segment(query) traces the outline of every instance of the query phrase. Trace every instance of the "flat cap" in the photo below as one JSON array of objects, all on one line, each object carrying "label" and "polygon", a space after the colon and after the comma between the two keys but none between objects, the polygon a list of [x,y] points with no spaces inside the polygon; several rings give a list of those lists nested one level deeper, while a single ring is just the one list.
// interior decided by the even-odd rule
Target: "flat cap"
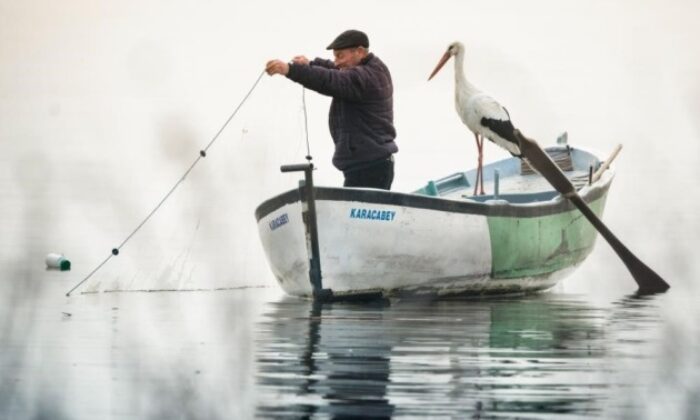
[{"label": "flat cap", "polygon": [[367,36],[364,32],[357,30],[350,29],[345,31],[336,37],[333,42],[325,49],[332,50],[359,47],[361,46],[367,48],[369,47],[369,41]]}]

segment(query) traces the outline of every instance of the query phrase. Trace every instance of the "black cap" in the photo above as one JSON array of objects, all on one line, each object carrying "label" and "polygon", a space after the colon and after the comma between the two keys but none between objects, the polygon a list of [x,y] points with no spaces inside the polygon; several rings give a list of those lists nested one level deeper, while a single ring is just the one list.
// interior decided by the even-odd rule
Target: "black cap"
[{"label": "black cap", "polygon": [[327,50],[332,50],[350,48],[359,47],[361,46],[365,48],[369,48],[369,41],[367,36],[364,32],[357,30],[351,30],[353,29],[345,31],[336,37],[334,41],[327,47]]}]

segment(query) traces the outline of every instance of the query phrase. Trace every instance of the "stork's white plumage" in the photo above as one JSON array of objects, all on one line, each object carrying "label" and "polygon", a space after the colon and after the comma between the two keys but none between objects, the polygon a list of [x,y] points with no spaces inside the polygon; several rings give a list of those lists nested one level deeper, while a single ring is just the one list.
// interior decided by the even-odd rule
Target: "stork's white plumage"
[{"label": "stork's white plumage", "polygon": [[465,78],[463,67],[465,50],[463,43],[455,42],[448,46],[447,50],[428,79],[432,79],[451,57],[455,56],[455,103],[457,112],[464,123],[475,136],[479,155],[476,182],[474,194],[477,194],[477,189],[480,184],[480,193],[484,195],[483,186],[483,141],[484,137],[507,150],[516,157],[521,157],[521,153],[518,140],[514,136],[514,128],[507,110],[494,99],[480,91]]}]

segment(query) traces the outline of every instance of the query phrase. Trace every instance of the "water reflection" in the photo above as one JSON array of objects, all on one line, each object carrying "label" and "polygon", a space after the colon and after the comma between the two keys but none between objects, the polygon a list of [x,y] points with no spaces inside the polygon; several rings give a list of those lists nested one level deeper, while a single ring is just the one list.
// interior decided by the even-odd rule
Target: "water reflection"
[{"label": "water reflection", "polygon": [[258,363],[260,367],[260,387],[270,389],[258,411],[267,416],[295,415],[306,418],[316,413],[324,413],[334,417],[371,416],[377,418],[390,418],[394,409],[386,397],[390,373],[390,358],[394,340],[386,340],[382,319],[385,313],[384,306],[362,307],[331,305],[322,306],[290,299],[272,304],[271,319],[261,326],[264,337],[258,353]]},{"label": "water reflection", "polygon": [[602,371],[606,352],[606,311],[576,298],[543,295],[527,298],[474,301],[457,300],[429,302],[413,301],[393,302],[391,306],[365,306],[342,304],[318,306],[290,298],[270,304],[270,311],[261,326],[258,350],[259,414],[266,416],[310,417],[315,414],[336,418],[363,416],[382,418],[404,415],[419,416],[470,416],[478,418],[488,413],[510,414],[599,413],[602,409],[600,402],[607,387]]}]

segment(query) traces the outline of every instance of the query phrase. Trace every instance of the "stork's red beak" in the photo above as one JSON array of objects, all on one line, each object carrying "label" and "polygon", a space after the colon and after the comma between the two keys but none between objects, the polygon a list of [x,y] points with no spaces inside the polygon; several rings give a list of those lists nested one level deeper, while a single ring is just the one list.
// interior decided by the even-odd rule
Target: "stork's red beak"
[{"label": "stork's red beak", "polygon": [[450,59],[451,55],[448,50],[442,57],[433,71],[429,77],[429,81],[435,76],[448,60]]}]

